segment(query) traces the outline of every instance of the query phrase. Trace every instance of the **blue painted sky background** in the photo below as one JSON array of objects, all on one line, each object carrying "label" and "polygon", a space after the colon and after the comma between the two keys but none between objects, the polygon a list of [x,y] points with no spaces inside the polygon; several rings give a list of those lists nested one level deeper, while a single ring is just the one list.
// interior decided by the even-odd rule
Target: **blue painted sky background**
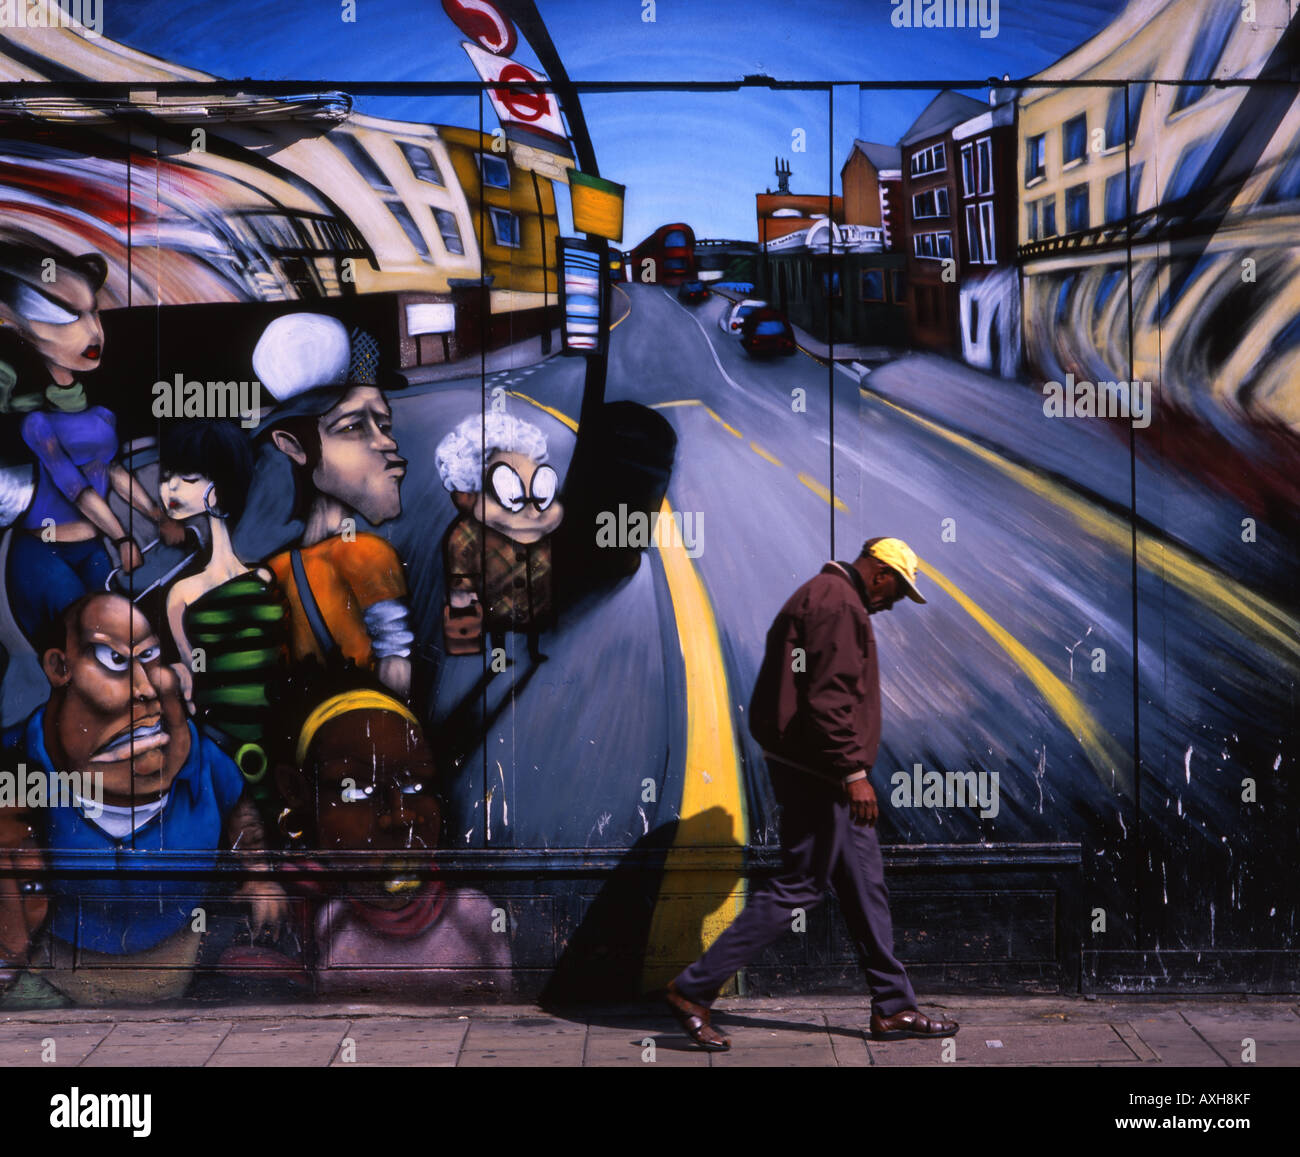
[{"label": "blue painted sky background", "polygon": [[[933,83],[1036,73],[1106,26],[1126,0],[1000,0],[997,37],[981,38],[977,29],[899,29],[891,26],[891,0],[656,0],[654,23],[642,21],[643,0],[539,0],[538,7],[571,78],[580,81],[732,81],[753,73],[780,79],[845,82],[834,96],[833,130],[827,93],[750,90],[721,94],[624,93],[586,96],[583,101],[602,175],[627,185],[625,248],[667,220],[686,220],[702,236],[755,239],[754,194],[774,185],[773,157],[789,159],[796,192],[839,193],[838,173],[856,136],[894,144],[936,92]],[[366,81],[473,81],[477,77],[439,0],[356,0],[356,21],[345,23],[337,0],[229,0],[200,6],[168,0],[105,3],[104,34],[139,49],[224,77],[325,82],[352,92],[361,111],[405,120],[478,125],[477,97],[401,98],[367,96],[362,87]],[[859,81],[928,82],[931,87],[905,91],[857,90]],[[792,133],[806,132],[806,153],[792,153]],[[516,58],[537,63],[522,43]],[[484,125],[497,123],[487,106]]]}]

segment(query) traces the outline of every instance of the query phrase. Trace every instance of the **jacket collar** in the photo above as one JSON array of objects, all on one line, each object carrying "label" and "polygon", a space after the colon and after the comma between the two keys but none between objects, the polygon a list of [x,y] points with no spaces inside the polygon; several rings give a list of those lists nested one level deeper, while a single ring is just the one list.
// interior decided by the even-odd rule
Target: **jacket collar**
[{"label": "jacket collar", "polygon": [[835,561],[831,561],[824,566],[821,573],[835,574],[852,584],[868,614],[871,613],[868,593],[865,582],[854,566],[850,563]]}]

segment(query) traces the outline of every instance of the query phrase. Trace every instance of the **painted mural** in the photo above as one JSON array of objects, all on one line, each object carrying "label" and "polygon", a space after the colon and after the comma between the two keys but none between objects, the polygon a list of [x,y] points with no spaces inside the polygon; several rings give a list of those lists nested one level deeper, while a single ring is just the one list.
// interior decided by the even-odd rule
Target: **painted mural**
[{"label": "painted mural", "polygon": [[[884,725],[873,771],[901,960],[927,985],[1006,988],[1294,990],[1300,973],[1295,884],[1300,404],[1300,25],[1284,0],[1183,0],[825,5],[828,27],[791,36],[786,6],[544,3],[231,3],[199,16],[155,0],[121,6],[36,0],[0,9],[0,1008],[349,995],[437,1001],[622,999],[654,990],[713,941],[780,861],[780,811],[752,700],[772,619],[798,584],[884,535],[908,540],[928,602],[877,615]],[[811,991],[849,983],[856,958],[833,907],[745,972],[749,992]]]}]

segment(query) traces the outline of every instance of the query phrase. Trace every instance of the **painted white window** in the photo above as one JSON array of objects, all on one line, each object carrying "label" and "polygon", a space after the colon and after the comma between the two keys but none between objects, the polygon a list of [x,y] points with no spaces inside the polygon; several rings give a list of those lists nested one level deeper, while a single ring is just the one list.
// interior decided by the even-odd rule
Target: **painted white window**
[{"label": "painted white window", "polygon": [[978,220],[979,216],[977,206],[972,204],[965,207],[966,234],[968,246],[968,258],[970,263],[975,264],[983,263]]},{"label": "painted white window", "polygon": [[984,264],[996,264],[996,245],[994,221],[994,206],[992,201],[981,202],[979,207],[980,227],[980,245],[983,255]]}]

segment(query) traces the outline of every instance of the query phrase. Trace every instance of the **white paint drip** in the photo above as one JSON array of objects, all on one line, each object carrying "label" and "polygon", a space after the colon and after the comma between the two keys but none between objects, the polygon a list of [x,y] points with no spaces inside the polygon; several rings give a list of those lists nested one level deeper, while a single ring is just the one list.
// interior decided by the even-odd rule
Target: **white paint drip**
[{"label": "white paint drip", "polygon": [[1192,744],[1188,746],[1184,756],[1185,778],[1187,783],[1190,783],[1190,762],[1193,750]]},{"label": "white paint drip", "polygon": [[1078,640],[1068,649],[1069,657],[1069,677],[1071,684],[1073,681],[1073,666],[1075,651],[1086,639],[1093,629],[1090,625],[1085,632],[1085,635]]}]

